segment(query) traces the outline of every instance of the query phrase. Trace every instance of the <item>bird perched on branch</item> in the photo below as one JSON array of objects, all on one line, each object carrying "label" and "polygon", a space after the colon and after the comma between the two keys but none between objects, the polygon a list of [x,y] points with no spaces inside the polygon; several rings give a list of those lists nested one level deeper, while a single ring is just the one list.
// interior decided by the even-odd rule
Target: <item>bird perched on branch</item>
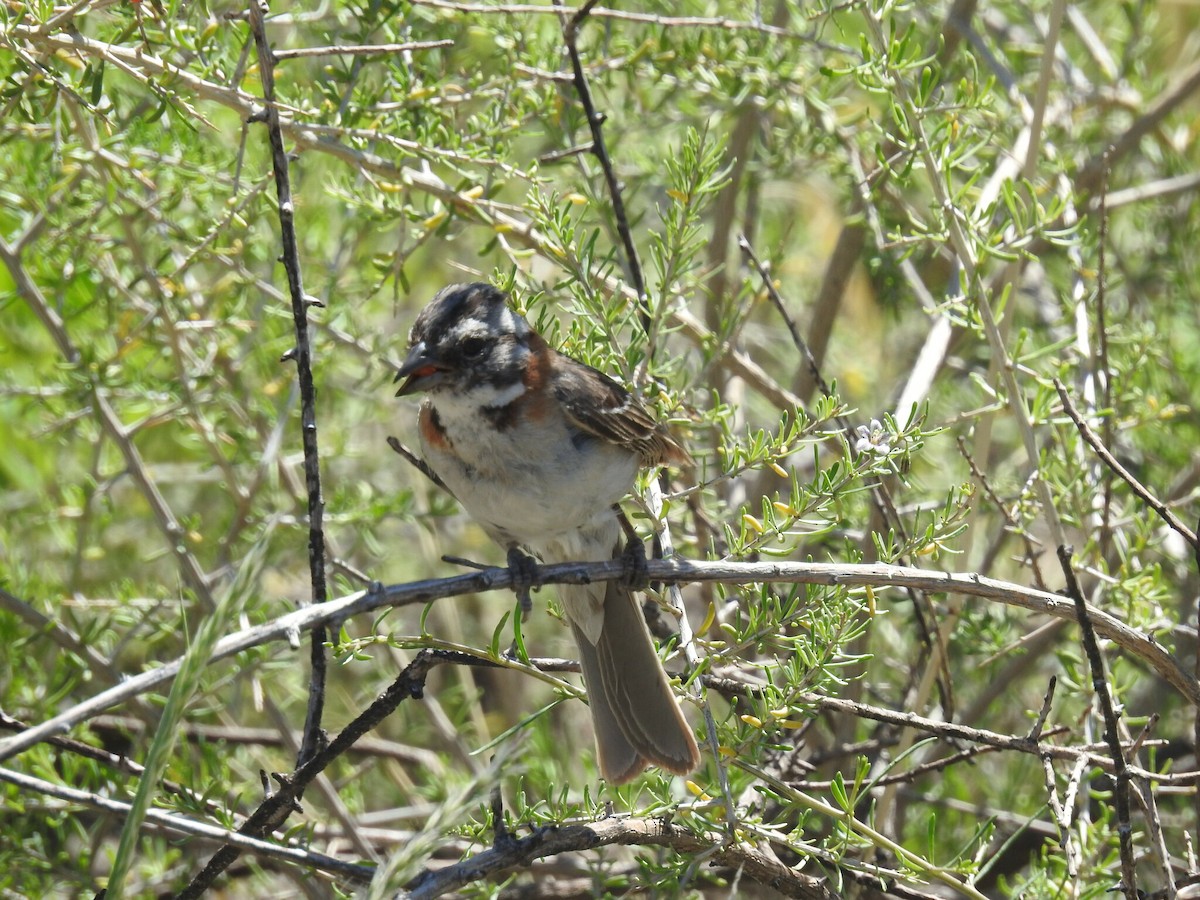
[{"label": "bird perched on branch", "polygon": [[[621,554],[621,527],[616,504],[630,491],[640,467],[688,462],[688,454],[628,391],[604,374],[556,351],[507,305],[505,295],[487,283],[444,287],[418,316],[411,331],[408,353],[396,376],[398,396],[425,392],[417,421],[424,460],[487,533],[509,552],[510,566],[519,567],[525,549],[546,562],[609,560]],[[599,584],[559,586],[560,599],[578,647],[593,720],[600,770],[611,783],[627,782],[652,764],[682,775],[699,764],[699,750],[656,652],[635,594],[626,583],[611,581]]]}]

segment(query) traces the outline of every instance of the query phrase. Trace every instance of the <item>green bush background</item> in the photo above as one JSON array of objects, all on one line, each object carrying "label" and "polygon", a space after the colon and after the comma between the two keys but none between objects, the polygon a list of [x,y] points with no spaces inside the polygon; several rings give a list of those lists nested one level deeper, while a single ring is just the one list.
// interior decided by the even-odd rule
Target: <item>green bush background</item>
[{"label": "green bush background", "polygon": [[[578,41],[646,275],[652,339],[642,332],[614,217],[570,73],[559,15],[551,6],[340,1],[271,8],[267,29],[275,48],[333,47],[329,54],[279,61],[277,72],[306,290],[325,304],[310,311],[331,593],[455,573],[441,553],[498,563],[503,557],[448,499],[386,446],[388,434],[414,445],[414,404],[391,399],[390,377],[417,309],[448,281],[494,279],[557,346],[631,384],[687,440],[699,465],[675,480],[668,518],[679,553],[694,558],[898,563],[1061,589],[1046,495],[1063,523],[1088,600],[1174,652],[1189,672],[1195,655],[1197,574],[1192,549],[1082,443],[1051,382],[1060,377],[1105,444],[1138,479],[1190,524],[1200,479],[1197,414],[1196,10],[1174,3],[661,3],[592,10]],[[275,618],[309,600],[306,506],[290,313],[265,128],[245,124],[262,90],[245,13],[238,5],[11,2],[0,9],[0,640],[0,709],[32,725],[137,672],[183,655],[207,618],[222,634]],[[756,698],[703,691],[723,751],[687,784],[652,773],[626,789],[598,784],[584,705],[528,671],[441,667],[421,703],[404,704],[363,751],[339,760],[288,826],[316,851],[391,862],[393,885],[491,844],[487,790],[499,784],[513,824],[588,821],[607,812],[665,815],[706,841],[750,844],[850,895],[888,890],[872,866],[895,872],[914,897],[947,890],[997,896],[1100,896],[1120,879],[1110,781],[1096,764],[1052,763],[1058,796],[1077,786],[1069,831],[1079,861],[1069,866],[1038,755],[1011,751],[954,756],[968,748],[813,704],[816,694],[1014,735],[1028,733],[1052,675],[1058,677],[1047,742],[1106,755],[1077,627],[1002,602],[900,590],[732,584],[684,589],[705,672],[758,684]],[[306,651],[271,644],[197,674],[164,774],[213,805],[154,789],[155,803],[228,826],[259,803],[259,770],[290,772],[307,696]],[[486,659],[512,641],[511,597],[491,592],[347,622],[332,651],[325,728],[336,733],[423,647],[454,644]],[[10,896],[89,896],[107,881],[122,817],[6,784],[0,790],[0,886]],[[464,887],[472,897],[513,889],[726,896],[742,879],[697,851],[645,846],[576,852],[571,873],[544,861]],[[1154,772],[1195,771],[1196,707],[1156,677],[1141,656],[1102,641],[1127,740],[1150,728],[1133,762]],[[1196,785],[1133,784],[1157,802],[1133,811],[1140,887],[1157,891],[1195,871]],[[148,827],[133,852],[127,895],[174,893],[212,850]],[[3,765],[94,794],[130,800],[138,779],[45,742]],[[229,896],[327,895],[350,886],[303,868],[247,856],[223,884]],[[70,735],[144,762],[164,699],[149,693]],[[754,246],[833,390],[823,397],[737,238]],[[535,657],[572,653],[543,589],[522,638]],[[334,50],[417,41],[449,44],[360,55]],[[1039,459],[1028,457],[1016,405],[1027,409]],[[860,832],[820,804],[853,810]],[[909,776],[866,787],[861,777]]]}]

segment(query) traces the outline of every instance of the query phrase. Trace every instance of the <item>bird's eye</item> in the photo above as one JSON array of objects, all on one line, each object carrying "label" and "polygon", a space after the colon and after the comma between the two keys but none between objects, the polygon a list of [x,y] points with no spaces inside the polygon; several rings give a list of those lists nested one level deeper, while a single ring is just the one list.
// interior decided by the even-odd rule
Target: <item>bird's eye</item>
[{"label": "bird's eye", "polygon": [[467,359],[478,359],[483,355],[487,348],[487,342],[482,338],[475,337],[463,339],[460,345],[460,351],[463,357]]}]

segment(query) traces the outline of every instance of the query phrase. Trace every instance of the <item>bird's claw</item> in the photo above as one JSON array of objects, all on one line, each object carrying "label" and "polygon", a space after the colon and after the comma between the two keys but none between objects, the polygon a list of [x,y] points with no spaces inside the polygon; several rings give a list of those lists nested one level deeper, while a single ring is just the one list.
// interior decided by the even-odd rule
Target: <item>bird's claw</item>
[{"label": "bird's claw", "polygon": [[632,592],[643,591],[650,585],[645,548],[640,539],[630,539],[626,544],[622,552],[621,557],[625,567],[619,583]]},{"label": "bird's claw", "polygon": [[512,586],[518,600],[522,614],[522,622],[527,621],[532,609],[532,600],[530,594],[530,590],[537,576],[538,567],[535,559],[516,547],[512,547],[508,550],[507,557],[508,566],[512,577]]}]

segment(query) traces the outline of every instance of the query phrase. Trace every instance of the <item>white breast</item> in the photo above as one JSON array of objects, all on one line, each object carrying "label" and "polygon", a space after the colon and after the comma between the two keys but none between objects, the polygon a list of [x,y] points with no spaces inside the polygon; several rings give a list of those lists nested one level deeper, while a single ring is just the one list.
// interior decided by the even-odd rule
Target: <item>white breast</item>
[{"label": "white breast", "polygon": [[537,422],[520,422],[500,432],[484,416],[482,409],[502,406],[523,394],[524,386],[519,383],[508,387],[481,386],[465,395],[440,394],[428,400],[453,447],[453,454],[422,442],[425,458],[472,516],[503,546],[516,542],[535,550],[547,560],[580,558],[579,530],[607,535],[611,530],[608,553],[618,537],[611,508],[631,489],[640,461],[635,453],[598,438],[584,437],[570,427],[561,415],[550,415]]}]

